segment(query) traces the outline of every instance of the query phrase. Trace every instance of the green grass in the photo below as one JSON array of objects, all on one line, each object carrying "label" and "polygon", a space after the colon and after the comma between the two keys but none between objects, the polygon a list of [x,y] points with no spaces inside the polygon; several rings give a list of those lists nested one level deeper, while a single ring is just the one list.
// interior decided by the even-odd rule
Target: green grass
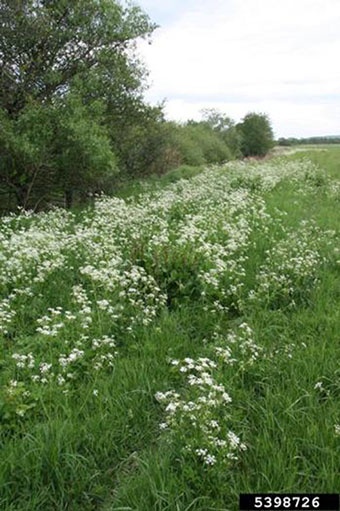
[{"label": "green grass", "polygon": [[[2,400],[0,483],[0,509],[7,511],[124,511],[180,511],[237,510],[240,492],[338,492],[340,476],[340,437],[335,434],[334,425],[340,423],[340,267],[337,262],[340,231],[339,194],[329,192],[329,183],[340,179],[340,149],[332,148],[326,151],[298,154],[288,157],[285,161],[313,160],[322,170],[311,186],[285,179],[269,190],[259,192],[271,220],[253,226],[250,243],[245,249],[249,258],[244,264],[243,287],[232,304],[219,293],[229,285],[227,281],[214,293],[201,296],[196,274],[207,268],[208,262],[198,259],[194,247],[175,248],[175,244],[150,250],[146,232],[126,245],[126,257],[143,267],[173,300],[160,307],[152,323],[134,325],[131,332],[125,328],[134,311],[116,323],[98,309],[94,310],[90,336],[115,335],[118,354],[111,369],[100,371],[91,370],[91,361],[74,371],[77,377],[66,393],[52,380],[44,385],[34,385],[24,378],[26,390],[31,392],[28,402],[34,405],[21,418],[16,411],[23,399],[19,394]],[[220,364],[212,374],[233,398],[232,404],[218,410],[220,421],[238,434],[248,447],[234,462],[226,464],[218,459],[216,465],[210,467],[196,461],[182,451],[183,442],[187,442],[192,430],[177,428],[172,438],[159,430],[159,423],[164,421],[165,410],[155,398],[156,393],[174,389],[192,399],[184,378],[169,365],[169,359],[214,357],[216,331],[224,338],[227,331],[237,332],[244,321],[252,328],[254,341],[265,352],[251,364],[239,355],[244,365]],[[21,372],[10,365],[11,352],[33,352],[38,360],[55,359],[56,354],[66,350],[68,340],[77,342],[77,324],[68,327],[65,334],[43,340],[35,331],[36,319],[43,316],[48,308],[60,305],[72,312],[71,287],[82,282],[93,303],[98,298],[120,303],[115,290],[105,291],[93,281],[85,281],[80,271],[83,256],[75,251],[66,269],[63,265],[41,283],[35,284],[33,297],[19,296],[16,300],[17,316],[2,339],[2,382],[5,386],[11,378],[21,379]],[[293,232],[298,232],[302,220],[312,220],[321,231],[335,231],[323,237],[318,250],[323,258],[316,270],[317,283],[298,276],[293,282],[295,306],[282,294],[259,297],[253,302],[246,298],[247,292],[255,287],[261,266],[271,263],[266,254]],[[181,169],[168,175],[155,185],[152,180],[148,186],[155,195],[182,177],[196,187],[201,170]],[[190,204],[181,202],[170,210],[169,225],[178,225],[196,211]],[[138,185],[119,193],[120,198],[143,196],[145,190]],[[214,309],[215,298],[229,306],[229,312]],[[219,225],[209,239],[226,240]],[[6,297],[14,286],[2,285],[2,297]],[[72,234],[82,213],[78,214],[68,231]],[[310,238],[312,249],[320,242]],[[322,382],[321,389],[314,388],[317,382]],[[323,181],[323,171],[330,178]],[[103,231],[108,240],[111,234]]]},{"label": "green grass", "polygon": [[327,169],[327,174],[336,179],[340,179],[340,157],[339,159],[340,151],[340,146],[336,145],[328,145],[326,149],[320,146],[318,151],[308,151],[306,148],[307,153],[299,153],[292,158],[300,158],[306,156],[315,163],[319,165],[323,168]]}]

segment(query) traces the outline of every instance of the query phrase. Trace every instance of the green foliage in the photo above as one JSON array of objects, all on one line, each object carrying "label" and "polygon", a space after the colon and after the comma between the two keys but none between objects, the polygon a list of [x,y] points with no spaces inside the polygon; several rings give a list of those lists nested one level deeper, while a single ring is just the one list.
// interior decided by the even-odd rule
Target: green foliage
[{"label": "green foliage", "polygon": [[268,116],[264,114],[248,113],[237,127],[242,137],[241,148],[244,156],[265,156],[274,145],[273,133]]},{"label": "green foliage", "polygon": [[172,143],[176,148],[182,159],[182,163],[197,166],[207,163],[219,163],[232,159],[232,152],[217,132],[213,130],[210,126],[204,123],[198,123],[188,122],[186,125],[175,127],[172,139]]},{"label": "green foliage", "polygon": [[163,174],[169,170],[179,165],[182,161],[175,146],[172,142],[173,130],[176,129],[175,125],[164,121],[162,111],[160,107],[153,108],[145,106],[138,111],[138,117],[130,117],[130,124],[126,126],[118,133],[117,128],[113,127],[111,134],[114,139],[114,143],[120,163],[120,167],[130,175],[135,176],[141,176],[152,173],[159,174]]},{"label": "green foliage", "polygon": [[202,122],[189,121],[183,125],[165,121],[162,104],[153,108],[145,103],[143,96],[146,71],[136,53],[136,39],[150,36],[155,26],[138,6],[114,0],[1,0],[0,5],[1,32],[0,37],[0,119],[2,126],[0,134],[0,194],[8,197],[4,209],[13,209],[16,205],[26,209],[41,209],[53,204],[71,206],[74,199],[85,199],[89,193],[114,190],[118,168],[125,177],[141,177],[150,174],[163,174],[182,165],[199,166],[224,162],[249,154],[264,155],[271,143],[267,141],[270,129],[267,117],[250,113],[238,128],[230,117],[214,109],[204,109]]},{"label": "green foliage", "polygon": [[3,0],[0,5],[0,17],[2,27],[0,41],[0,59],[2,63],[2,72],[0,76],[0,106],[8,112],[10,116],[16,116],[25,106],[29,97],[43,103],[54,98],[63,96],[75,80],[85,86],[87,81],[96,78],[97,84],[105,76],[105,85],[107,94],[111,90],[115,91],[116,80],[112,86],[110,79],[117,71],[117,59],[121,62],[121,67],[128,67],[128,50],[132,49],[131,43],[138,37],[148,35],[155,28],[149,21],[147,16],[137,7],[125,8],[116,0],[75,0],[71,2],[64,0]]},{"label": "green foliage", "polygon": [[128,126],[126,126],[118,133],[113,125],[111,133],[115,140],[115,146],[120,162],[120,167],[127,170],[130,175],[139,176],[152,173],[157,174],[162,174],[181,165],[199,166],[211,163],[220,163],[232,159],[235,155],[231,130],[221,133],[214,129],[206,122],[197,123],[191,122],[182,125],[164,120],[161,107],[153,108],[144,106],[140,111],[140,115]]},{"label": "green foliage", "polygon": [[172,135],[172,143],[180,155],[181,159],[181,163],[188,165],[200,166],[206,163],[203,152],[203,148],[199,143],[195,136],[198,132],[193,130],[190,126],[183,126],[179,125],[174,127]]},{"label": "green foliage", "polygon": [[40,203],[43,197],[48,201],[49,196],[58,193],[66,193],[71,191],[96,189],[117,171],[116,162],[106,129],[99,124],[102,110],[99,105],[93,104],[86,108],[77,97],[69,95],[64,102],[44,105],[34,102],[28,103],[16,118],[12,119],[2,111],[2,122],[5,127],[0,136],[0,145],[2,157],[0,164],[0,176],[4,188],[8,185],[15,195],[19,206],[34,208]]},{"label": "green foliage", "polygon": [[61,116],[59,110],[56,116],[58,125],[55,152],[55,163],[58,173],[58,181],[64,186],[65,190],[79,187],[98,187],[103,186],[103,182],[117,172],[116,159],[113,153],[106,127],[102,126],[100,122],[104,110],[100,103],[92,103],[90,107],[86,108],[78,97],[69,96],[66,105],[63,105]]},{"label": "green foliage", "polygon": [[0,166],[0,192],[13,195],[18,205],[25,208],[41,206],[52,198],[66,193],[66,204],[71,205],[73,192],[79,192],[84,195],[93,189],[99,190],[104,187],[108,190],[108,183],[117,171],[114,142],[110,132],[109,119],[124,108],[135,111],[139,105],[145,71],[137,59],[133,56],[136,38],[148,36],[155,27],[141,10],[135,6],[124,7],[116,0],[77,0],[70,2],[63,0],[5,0],[0,3],[0,20],[2,28],[0,38],[0,114],[4,128],[0,134],[1,159]]},{"label": "green foliage", "polygon": [[208,163],[220,163],[228,161],[232,158],[232,154],[230,149],[224,141],[214,133],[202,126],[203,127],[192,128],[192,134],[193,138],[197,141],[197,145],[201,145],[204,159]]},{"label": "green foliage", "polygon": [[240,158],[242,155],[242,135],[235,125],[234,125],[229,128],[229,129],[222,133],[222,138],[223,140],[230,150],[233,157],[234,158]]},{"label": "green foliage", "polygon": [[236,128],[235,122],[228,116],[215,109],[203,109],[202,112],[203,116],[203,120],[202,124],[210,127],[214,132],[218,133],[223,141],[228,147],[232,154],[234,158],[238,158],[242,155],[241,151],[241,147],[242,137],[240,133]]}]

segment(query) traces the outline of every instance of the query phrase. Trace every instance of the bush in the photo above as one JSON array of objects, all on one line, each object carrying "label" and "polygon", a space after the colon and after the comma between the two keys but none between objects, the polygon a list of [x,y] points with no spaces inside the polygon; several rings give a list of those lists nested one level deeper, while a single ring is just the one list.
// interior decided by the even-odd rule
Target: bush
[{"label": "bush", "polygon": [[183,160],[176,146],[172,141],[174,133],[176,130],[176,125],[157,118],[150,118],[145,117],[130,126],[123,132],[119,138],[115,137],[114,141],[119,160],[120,167],[132,176],[143,176],[149,174],[163,174],[181,164]]},{"label": "bush", "polygon": [[175,129],[172,137],[172,141],[182,159],[183,164],[198,166],[209,163],[220,163],[232,159],[232,155],[229,148],[217,132],[202,123],[192,124],[189,123],[183,126],[179,126]]}]

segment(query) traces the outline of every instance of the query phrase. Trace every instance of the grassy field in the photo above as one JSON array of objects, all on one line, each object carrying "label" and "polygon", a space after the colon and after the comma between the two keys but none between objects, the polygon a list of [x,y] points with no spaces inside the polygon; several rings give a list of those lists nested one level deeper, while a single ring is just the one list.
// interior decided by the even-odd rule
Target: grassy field
[{"label": "grassy field", "polygon": [[53,211],[37,215],[26,214],[2,218],[0,230],[1,447],[0,474],[0,509],[4,511],[176,511],[237,510],[239,492],[338,492],[340,471],[340,148],[331,148],[257,162],[233,162],[217,168],[176,171],[162,179],[145,182],[120,193],[120,197],[98,199],[94,206],[80,212]]}]

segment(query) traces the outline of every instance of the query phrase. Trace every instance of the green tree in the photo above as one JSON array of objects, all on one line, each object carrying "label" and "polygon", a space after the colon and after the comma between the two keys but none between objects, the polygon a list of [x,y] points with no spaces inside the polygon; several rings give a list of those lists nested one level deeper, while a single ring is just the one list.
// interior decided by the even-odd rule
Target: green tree
[{"label": "green tree", "polygon": [[19,206],[26,208],[35,208],[48,200],[51,194],[65,197],[67,206],[72,206],[73,191],[84,191],[98,188],[117,171],[116,161],[106,129],[99,124],[103,109],[101,104],[92,104],[91,108],[85,107],[77,96],[68,95],[67,100],[63,100],[63,105],[53,104],[44,105],[34,102],[28,103],[16,119],[10,119],[5,113],[0,111],[0,121],[2,128],[0,139],[0,174],[2,189],[11,192]]},{"label": "green tree", "polygon": [[149,36],[155,27],[138,7],[124,7],[116,0],[18,0],[0,0],[0,119],[1,123],[0,138],[0,184],[2,191],[11,191],[20,206],[28,207],[35,190],[43,190],[42,182],[46,182],[46,187],[62,189],[69,198],[72,188],[94,186],[94,181],[102,182],[104,175],[116,171],[114,145],[109,137],[110,125],[109,118],[140,103],[145,71],[136,58],[134,50],[137,38]]},{"label": "green tree", "polygon": [[266,114],[248,113],[237,127],[242,138],[241,149],[244,156],[265,156],[274,145],[274,139],[273,132],[269,118]]},{"label": "green tree", "polygon": [[[43,102],[65,95],[77,77],[77,85],[90,83],[92,94],[99,95],[93,87],[93,82],[100,85],[99,96],[104,97],[104,88],[108,89],[112,87],[111,78],[116,86],[115,76],[119,75],[120,81],[126,81],[126,86],[131,88],[132,77],[127,72],[131,67],[133,59],[128,58],[136,38],[150,34],[154,28],[145,14],[137,7],[124,8],[117,0],[39,0],[0,0],[0,19],[1,23],[0,44],[0,105],[11,117],[17,115],[25,106],[28,100],[34,99]],[[133,81],[132,88],[139,84],[140,75]]]}]

